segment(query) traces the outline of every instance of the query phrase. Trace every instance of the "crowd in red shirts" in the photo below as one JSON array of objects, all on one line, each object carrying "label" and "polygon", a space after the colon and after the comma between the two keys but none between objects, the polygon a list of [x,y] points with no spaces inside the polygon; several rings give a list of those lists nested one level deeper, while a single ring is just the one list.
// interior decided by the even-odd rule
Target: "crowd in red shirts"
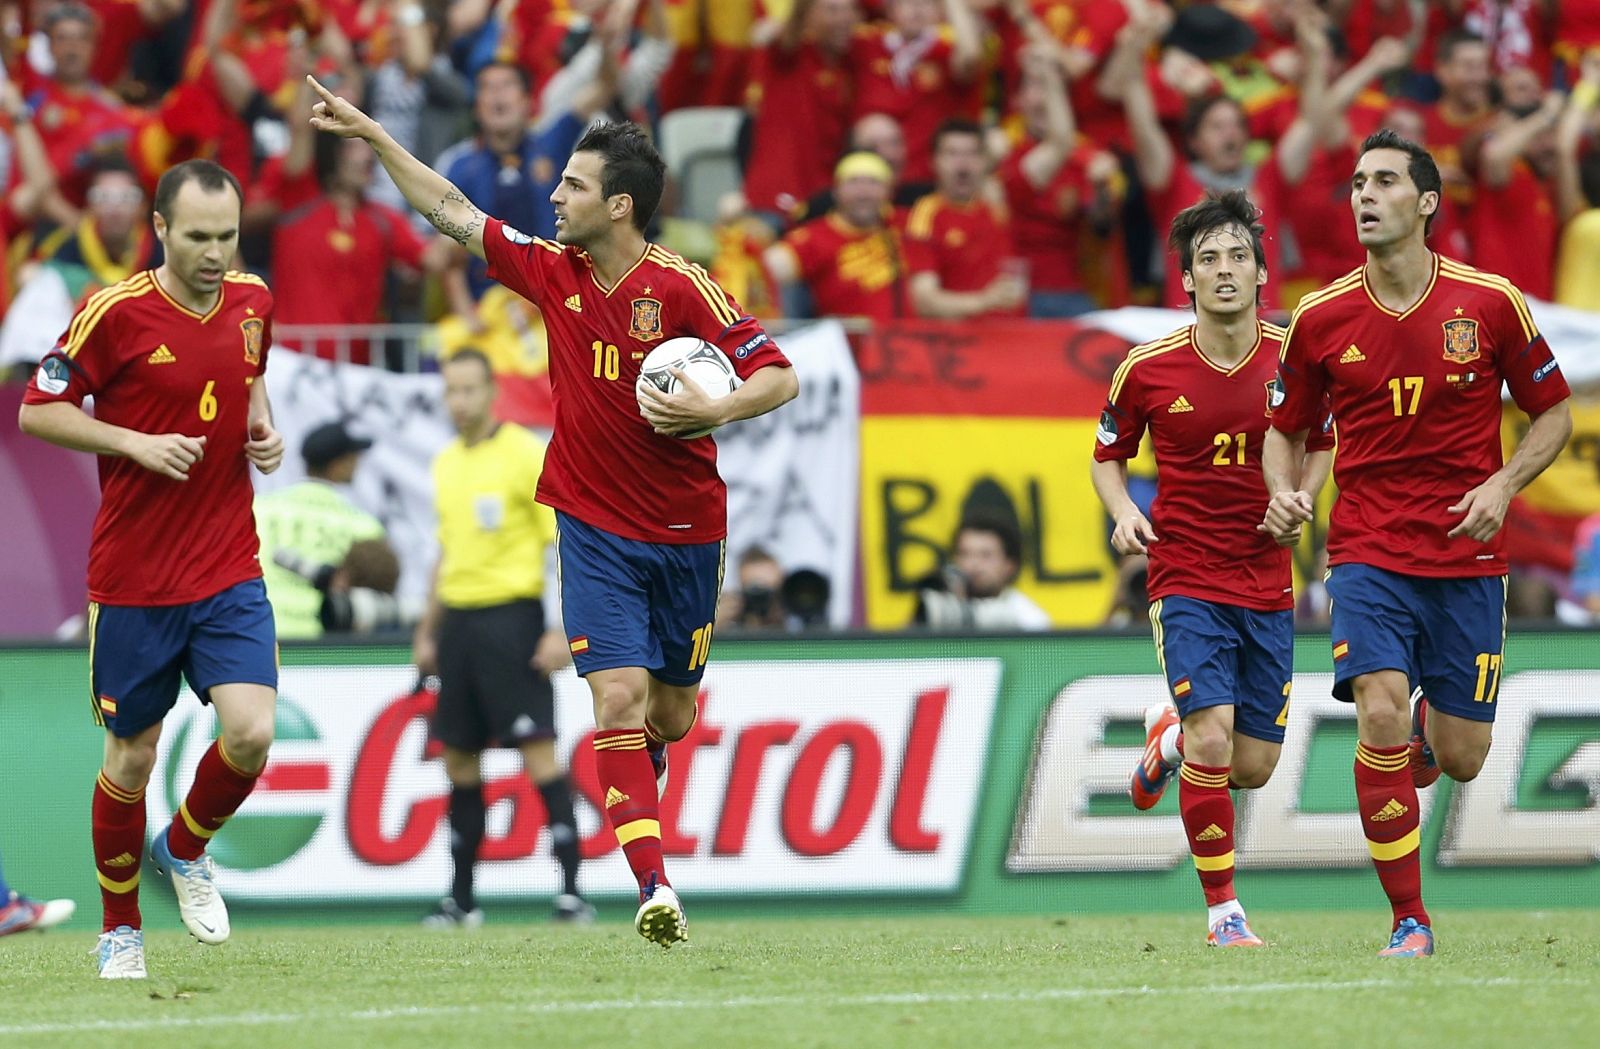
[{"label": "crowd in red shirts", "polygon": [[[1284,308],[1360,263],[1346,187],[1360,139],[1382,125],[1423,141],[1439,159],[1447,190],[1432,242],[1441,252],[1507,276],[1533,297],[1600,309],[1600,0],[623,0],[0,0],[6,47],[0,98],[0,312],[39,272],[53,271],[70,301],[150,264],[159,248],[124,218],[130,204],[145,207],[159,171],[188,156],[214,156],[247,186],[242,265],[271,278],[283,324],[340,325],[470,314],[485,288],[468,278],[465,259],[416,220],[363,151],[320,142],[307,126],[303,73],[314,71],[365,105],[425,160],[469,164],[482,194],[536,195],[559,166],[571,128],[547,134],[558,121],[630,118],[655,126],[663,114],[690,106],[739,105],[750,117],[737,141],[743,181],[708,237],[667,222],[658,233],[708,264],[741,301],[762,314],[898,317],[1070,316],[1102,306],[1187,304],[1163,247],[1170,218],[1207,189],[1249,188],[1267,229],[1269,308]],[[491,98],[477,90],[484,69],[512,69]]]}]

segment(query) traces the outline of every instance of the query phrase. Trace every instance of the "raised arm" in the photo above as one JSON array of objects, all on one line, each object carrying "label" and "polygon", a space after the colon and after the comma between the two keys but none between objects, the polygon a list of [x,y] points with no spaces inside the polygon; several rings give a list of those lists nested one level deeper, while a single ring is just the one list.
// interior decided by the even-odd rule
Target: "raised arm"
[{"label": "raised arm", "polygon": [[1581,187],[1580,156],[1585,128],[1596,106],[1600,104],[1600,55],[1591,53],[1583,59],[1581,77],[1572,90],[1557,125],[1556,135],[1557,153],[1555,185],[1558,218],[1563,225],[1590,206]]},{"label": "raised arm", "polygon": [[1291,186],[1298,185],[1306,176],[1317,142],[1317,117],[1324,111],[1331,57],[1331,46],[1327,38],[1325,17],[1319,9],[1309,6],[1299,10],[1295,20],[1296,44],[1303,58],[1298,113],[1277,144],[1276,157],[1284,182]]},{"label": "raised arm", "polygon": [[1064,79],[1060,67],[1048,52],[1030,47],[1023,52],[1024,75],[1036,79],[1043,93],[1045,120],[1040,141],[1021,157],[1020,166],[1022,174],[1033,188],[1042,192],[1048,187],[1069,159],[1076,144],[1077,130]]},{"label": "raised arm", "polygon": [[1561,93],[1552,91],[1547,94],[1538,109],[1490,135],[1483,143],[1480,161],[1480,169],[1482,180],[1492,187],[1503,187],[1510,182],[1515,162],[1542,132],[1554,126],[1561,114],[1565,101]]},{"label": "raised arm", "polygon": [[976,74],[983,60],[984,44],[984,27],[966,0],[944,0],[945,17],[952,30],[953,40],[952,69],[957,78],[964,80]]},{"label": "raised arm", "polygon": [[400,146],[376,121],[349,102],[334,95],[309,75],[308,81],[321,99],[312,108],[311,127],[347,138],[361,138],[369,144],[409,204],[443,234],[456,241],[480,259],[486,258],[483,239],[486,217],[456,186]]}]

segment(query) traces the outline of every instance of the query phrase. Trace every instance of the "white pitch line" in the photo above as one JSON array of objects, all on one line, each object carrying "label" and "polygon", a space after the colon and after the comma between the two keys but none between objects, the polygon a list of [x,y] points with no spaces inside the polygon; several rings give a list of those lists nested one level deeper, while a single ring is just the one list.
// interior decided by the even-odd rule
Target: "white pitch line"
[{"label": "white pitch line", "polygon": [[264,1026],[310,1022],[370,1022],[441,1016],[584,1013],[622,1009],[678,1010],[732,1010],[791,1006],[808,1007],[851,1007],[994,1003],[1021,1003],[1143,996],[1282,994],[1300,992],[1324,993],[1384,988],[1422,988],[1448,986],[1578,985],[1585,981],[1510,978],[1427,980],[1410,983],[1397,978],[1348,981],[1285,982],[1167,987],[1141,986],[1049,988],[1026,992],[888,993],[840,997],[822,996],[745,996],[716,999],[621,999],[530,1002],[477,1005],[414,1006],[340,1011],[310,1011],[299,1013],[247,1013],[190,1017],[177,1016],[55,1023],[0,1025],[0,1035],[51,1034],[238,1026]]}]

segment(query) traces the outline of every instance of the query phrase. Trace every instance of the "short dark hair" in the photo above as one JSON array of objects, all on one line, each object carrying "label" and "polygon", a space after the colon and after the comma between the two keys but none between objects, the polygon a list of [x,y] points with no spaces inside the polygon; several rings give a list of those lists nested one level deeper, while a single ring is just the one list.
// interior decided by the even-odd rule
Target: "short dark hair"
[{"label": "short dark hair", "polygon": [[1475,44],[1487,46],[1485,39],[1473,31],[1463,28],[1455,28],[1440,35],[1435,45],[1434,59],[1435,65],[1450,61],[1454,56],[1455,51],[1463,46]]},{"label": "short dark hair", "polygon": [[573,153],[597,153],[603,160],[600,190],[603,198],[624,194],[631,195],[633,202],[633,225],[641,232],[646,228],[659,205],[664,186],[665,163],[644,130],[632,122],[601,123],[589,129],[574,146]]},{"label": "short dark hair", "polygon": [[741,569],[749,565],[761,563],[767,563],[780,564],[777,558],[765,547],[757,544],[746,548],[740,556],[738,562],[738,567]]},{"label": "short dark hair", "polygon": [[503,69],[511,71],[517,78],[525,94],[531,94],[532,87],[530,75],[527,70],[515,63],[504,59],[500,59],[487,63],[479,68],[474,77],[474,83],[487,71],[493,69]]},{"label": "short dark hair", "polygon": [[495,380],[495,373],[492,365],[487,355],[479,348],[468,346],[460,349],[441,360],[441,366],[465,361],[478,363],[482,368],[486,376],[491,383]]},{"label": "short dark hair", "polygon": [[967,135],[977,137],[982,145],[985,134],[983,127],[975,121],[963,118],[948,118],[939,125],[932,138],[931,145],[932,152],[937,152],[944,137],[951,135]]},{"label": "short dark hair", "polygon": [[169,225],[174,221],[172,211],[177,194],[184,185],[192,181],[198,183],[203,191],[215,193],[231,187],[242,207],[243,201],[242,188],[238,180],[231,172],[212,161],[198,158],[185,161],[168,169],[158,180],[153,205],[154,212],[160,214]]},{"label": "short dark hair", "polygon": [[[1258,269],[1266,267],[1266,259],[1263,240],[1264,226],[1259,222],[1260,212],[1242,188],[1219,193],[1209,191],[1205,198],[1178,213],[1171,223],[1168,245],[1178,256],[1180,273],[1192,271],[1195,244],[1201,236],[1215,230],[1238,227],[1248,232]],[[1189,292],[1191,304],[1195,301],[1195,293]],[[1259,287],[1256,291],[1259,306]]]},{"label": "short dark hair", "polygon": [[1000,542],[1003,552],[1007,559],[1018,565],[1022,564],[1022,537],[1019,525],[1008,515],[975,511],[969,513],[962,518],[956,533],[957,543],[962,533],[968,532],[993,534]]},{"label": "short dark hair", "polygon": [[[1442,194],[1442,180],[1436,161],[1425,147],[1403,137],[1392,129],[1381,128],[1368,136],[1362,143],[1360,155],[1376,149],[1388,149],[1402,152],[1407,155],[1407,174],[1418,190],[1419,194],[1427,192]],[[1425,236],[1429,233],[1437,213],[1437,209],[1425,219]]]},{"label": "short dark hair", "polygon": [[1218,105],[1227,105],[1237,109],[1242,118],[1246,115],[1243,106],[1236,100],[1224,93],[1196,99],[1190,102],[1185,110],[1181,126],[1181,135],[1186,148],[1188,142],[1197,132],[1206,115]]},{"label": "short dark hair", "polygon": [[95,14],[84,3],[72,2],[58,4],[45,14],[41,27],[48,37],[55,27],[65,22],[74,21],[83,23],[98,34],[100,26]]}]

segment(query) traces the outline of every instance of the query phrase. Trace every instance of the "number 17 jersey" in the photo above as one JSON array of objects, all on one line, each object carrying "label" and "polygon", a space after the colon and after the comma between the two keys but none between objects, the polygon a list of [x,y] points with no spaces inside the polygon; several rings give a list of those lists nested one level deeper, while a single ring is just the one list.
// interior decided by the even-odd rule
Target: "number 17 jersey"
[{"label": "number 17 jersey", "polygon": [[698,267],[656,245],[648,245],[639,260],[609,290],[600,284],[587,253],[571,246],[528,236],[491,217],[483,234],[489,276],[541,308],[546,330],[555,426],[536,494],[539,501],[614,535],[645,542],[679,544],[712,543],[726,536],[726,488],[717,470],[716,445],[711,436],[685,440],[658,434],[639,412],[635,388],[642,361],[652,348],[670,337],[695,336],[721,348],[742,380],[766,365],[789,367],[789,362],[762,328]]}]

